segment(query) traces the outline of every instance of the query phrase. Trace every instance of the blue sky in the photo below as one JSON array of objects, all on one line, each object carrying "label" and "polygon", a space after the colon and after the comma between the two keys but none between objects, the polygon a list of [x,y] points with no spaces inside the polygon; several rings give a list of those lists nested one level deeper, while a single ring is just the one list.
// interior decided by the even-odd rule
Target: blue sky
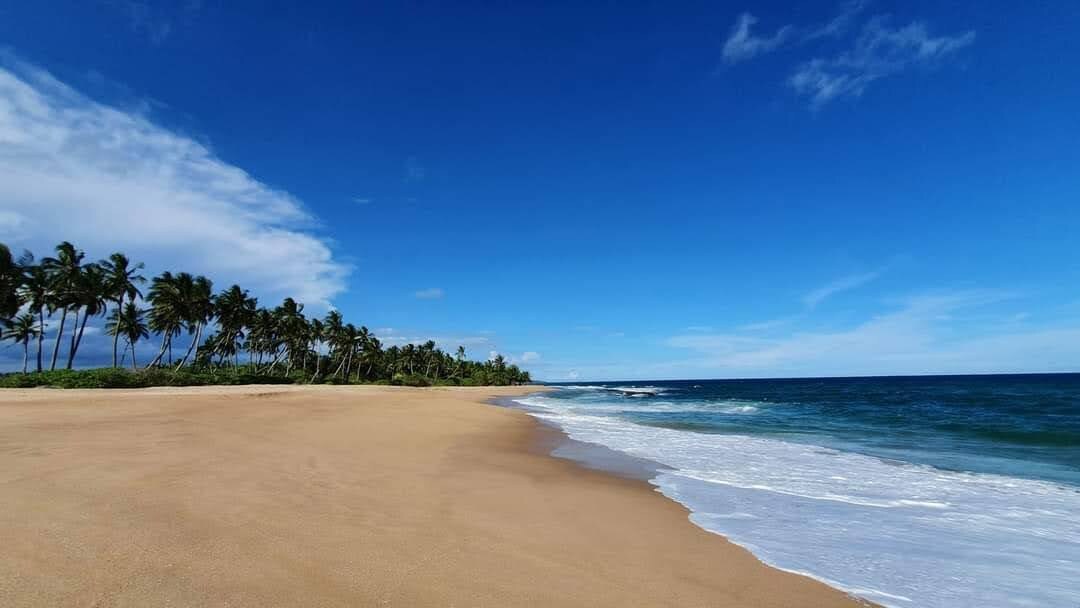
[{"label": "blue sky", "polygon": [[[73,240],[95,258],[120,248],[158,270],[205,272],[220,288],[237,281],[268,303],[295,294],[315,313],[333,305],[391,343],[432,337],[451,349],[461,342],[479,359],[497,350],[549,380],[1075,370],[1080,368],[1080,61],[1080,7],[1073,3],[824,2],[820,3],[500,3],[307,3],[288,8],[238,2],[9,2],[0,17],[0,240],[41,254],[61,239]],[[0,352],[8,366],[22,354],[6,346]]]}]

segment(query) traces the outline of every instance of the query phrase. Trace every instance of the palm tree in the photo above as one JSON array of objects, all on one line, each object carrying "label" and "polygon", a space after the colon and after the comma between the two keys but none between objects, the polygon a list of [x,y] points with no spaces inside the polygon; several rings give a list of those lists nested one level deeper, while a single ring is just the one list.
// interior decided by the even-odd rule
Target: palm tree
[{"label": "palm tree", "polygon": [[42,355],[43,351],[43,340],[45,329],[45,312],[50,302],[51,294],[49,278],[46,269],[40,265],[33,265],[31,256],[23,265],[24,271],[22,286],[19,293],[21,299],[30,309],[38,314],[38,327],[36,357],[36,371],[40,373],[43,369]]},{"label": "palm tree", "polygon": [[161,347],[158,354],[146,367],[151,367],[159,364],[167,350],[171,352],[172,338],[179,333],[186,317],[184,293],[193,280],[189,273],[180,273],[174,276],[171,272],[166,271],[153,279],[147,298],[151,306],[149,314],[149,329],[162,335]]},{"label": "palm tree", "polygon": [[21,305],[19,293],[23,280],[23,271],[20,264],[14,259],[7,245],[0,243],[0,325],[9,325],[14,317],[18,314]]},{"label": "palm tree", "polygon": [[[93,316],[105,313],[107,300],[107,290],[104,271],[96,264],[84,265],[71,300],[76,307],[75,321],[78,326],[77,332],[74,325],[73,329],[66,368],[72,369],[74,360],[82,339],[88,319]],[[80,307],[82,311],[82,321],[79,325],[79,317]]]},{"label": "palm tree", "polygon": [[311,348],[314,352],[315,360],[315,370],[309,382],[314,382],[321,372],[321,368],[322,356],[320,351],[320,347],[325,339],[325,327],[321,320],[314,318],[309,323],[309,336]]},{"label": "palm tree", "polygon": [[213,317],[214,313],[214,300],[212,292],[212,281],[201,275],[194,278],[190,285],[185,284],[186,292],[182,294],[184,301],[184,321],[189,335],[195,334],[183,358],[176,368],[178,369],[184,365],[194,351],[197,358],[203,330]]},{"label": "palm tree", "polygon": [[73,303],[73,293],[76,289],[81,277],[82,269],[82,261],[85,256],[84,252],[75,248],[70,242],[65,241],[56,246],[56,257],[47,257],[42,260],[42,265],[48,274],[51,294],[48,304],[51,313],[61,310],[60,321],[54,344],[50,370],[55,370],[60,345],[69,308]]},{"label": "palm tree", "polygon": [[466,358],[466,348],[462,345],[458,345],[456,353],[457,369],[456,374],[459,379],[462,378],[463,364]]},{"label": "palm tree", "polygon": [[[372,334],[369,333],[364,344],[364,349],[362,353],[364,361],[368,364],[365,374],[365,378],[370,378],[372,369],[375,363],[381,358],[382,350],[382,343]],[[362,326],[362,333],[367,332],[367,328]]]},{"label": "palm tree", "polygon": [[302,313],[304,306],[290,297],[284,300],[281,306],[275,308],[273,313],[279,335],[285,347],[287,360],[285,375],[289,375],[297,359],[297,354],[300,349],[306,350],[308,328],[305,316]]},{"label": "palm tree", "polygon": [[249,296],[247,291],[234,284],[228,289],[214,298],[214,314],[217,318],[220,330],[218,339],[215,346],[216,353],[223,359],[231,359],[235,365],[240,348],[239,343],[245,336],[245,329],[251,328],[257,309],[257,300]]},{"label": "palm tree", "polygon": [[41,330],[33,314],[29,313],[23,313],[15,318],[10,329],[5,335],[5,339],[11,340],[17,344],[22,344],[24,348],[24,352],[22,373],[27,374],[29,345],[30,340],[40,335]]},{"label": "palm tree", "polygon": [[[325,339],[329,344],[329,349],[328,356],[332,362],[336,356],[341,356],[341,349],[343,342],[344,327],[342,314],[336,310],[331,310],[327,315],[323,322],[324,326],[323,330]],[[334,377],[337,377],[341,370],[344,362],[344,357],[341,357],[341,361],[335,370]]]},{"label": "palm tree", "polygon": [[[137,273],[145,266],[141,263],[131,265],[129,260],[124,254],[116,252],[111,255],[108,260],[102,260],[99,264],[105,272],[105,280],[108,299],[115,304],[115,310],[122,310],[125,298],[133,303],[135,298],[143,296],[137,285],[145,284],[145,278]],[[118,366],[118,342],[120,334],[114,334],[112,349],[112,364],[114,368]]]},{"label": "palm tree", "polygon": [[128,301],[122,309],[114,309],[110,315],[106,326],[107,334],[115,336],[124,336],[131,350],[132,356],[132,371],[137,369],[135,345],[140,339],[149,337],[148,327],[144,319],[144,311],[138,308],[133,301]]}]

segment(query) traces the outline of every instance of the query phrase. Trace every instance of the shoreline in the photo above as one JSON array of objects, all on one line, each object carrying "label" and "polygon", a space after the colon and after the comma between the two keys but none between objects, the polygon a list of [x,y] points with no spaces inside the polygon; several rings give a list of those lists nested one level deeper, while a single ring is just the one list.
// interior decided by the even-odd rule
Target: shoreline
[{"label": "shoreline", "polygon": [[[448,388],[242,386],[97,390],[0,390],[0,449],[12,466],[0,476],[0,524],[11,533],[11,559],[0,565],[0,594],[17,606],[72,605],[95,600],[103,605],[178,604],[284,605],[305,604],[626,606],[631,605],[785,606],[864,606],[869,604],[811,578],[767,566],[747,550],[690,522],[686,507],[659,494],[649,482],[591,468],[552,454],[540,443],[565,434],[522,411],[491,404],[486,399],[543,391],[539,386]],[[85,572],[87,560],[106,560],[111,571]]]}]

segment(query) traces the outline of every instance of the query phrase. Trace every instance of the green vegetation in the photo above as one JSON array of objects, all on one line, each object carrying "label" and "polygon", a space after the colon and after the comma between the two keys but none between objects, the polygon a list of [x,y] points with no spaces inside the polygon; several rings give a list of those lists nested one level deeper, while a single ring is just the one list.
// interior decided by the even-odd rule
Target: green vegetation
[{"label": "green vegetation", "polygon": [[[469,361],[462,345],[452,355],[437,348],[434,342],[385,347],[367,328],[346,323],[339,311],[332,310],[322,319],[304,316],[304,305],[289,297],[274,308],[260,307],[257,300],[236,284],[215,295],[210,279],[183,272],[165,272],[151,280],[142,306],[143,264],[132,264],[123,254],[114,253],[106,261],[85,262],[85,254],[66,241],[56,247],[56,255],[37,262],[28,251],[16,260],[8,247],[0,242],[0,331],[3,338],[23,347],[23,373],[0,376],[0,387],[124,388],[265,383],[378,383],[417,386],[448,385],[504,385],[530,382],[530,375],[499,355],[486,362]],[[89,318],[106,316],[105,330],[113,339],[112,368],[85,370],[73,369]],[[136,347],[154,338],[159,341],[155,353],[143,368],[137,362]],[[43,342],[47,319],[56,328],[47,370],[43,356]],[[184,354],[174,359],[173,339],[184,334],[189,336]],[[29,371],[31,343],[36,345],[35,371]],[[62,345],[67,344],[64,369],[57,369]]]}]

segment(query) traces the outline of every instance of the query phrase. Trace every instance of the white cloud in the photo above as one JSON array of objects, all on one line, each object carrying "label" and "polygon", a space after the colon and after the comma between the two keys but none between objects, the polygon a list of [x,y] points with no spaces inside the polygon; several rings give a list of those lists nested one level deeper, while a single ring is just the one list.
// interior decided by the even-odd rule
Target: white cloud
[{"label": "white cloud", "polygon": [[848,30],[859,13],[866,7],[865,0],[851,0],[843,5],[840,12],[826,23],[812,27],[801,27],[793,25],[786,25],[779,27],[773,35],[764,37],[755,35],[752,31],[758,19],[750,13],[744,12],[738,16],[723,47],[722,56],[725,62],[733,64],[776,50],[789,43],[800,44],[823,38],[840,36]]},{"label": "white cloud", "polygon": [[294,196],[259,181],[245,171],[218,158],[204,145],[153,123],[144,116],[97,103],[52,77],[49,73],[5,56],[0,58],[0,198],[5,206],[0,228],[10,245],[30,248],[38,255],[48,254],[57,242],[69,239],[95,259],[118,250],[148,264],[148,271],[183,270],[207,275],[220,285],[236,282],[267,299],[290,295],[310,305],[329,306],[329,300],[344,290],[348,267],[335,260],[326,240],[311,234],[316,222]]},{"label": "white cloud", "polygon": [[732,64],[752,58],[760,54],[775,50],[787,41],[794,31],[794,27],[786,25],[778,29],[773,35],[765,37],[754,35],[751,29],[759,20],[750,13],[742,13],[738,17],[723,47],[722,56],[725,62]]},{"label": "white cloud", "polygon": [[419,299],[440,299],[444,297],[445,293],[443,289],[435,287],[421,290],[415,292],[415,297]]},{"label": "white cloud", "polygon": [[869,282],[878,277],[880,272],[871,272],[846,276],[831,282],[810,292],[803,296],[802,300],[807,307],[811,308],[815,307],[823,301],[833,295],[840,292],[857,288]]},{"label": "white cloud", "polygon": [[575,380],[579,378],[579,373],[576,371],[571,370],[573,371],[568,372],[567,375],[567,379],[571,380]]},{"label": "white cloud", "polygon": [[845,96],[859,97],[870,84],[882,78],[916,67],[931,67],[975,41],[975,31],[969,31],[953,36],[931,37],[923,23],[916,21],[899,28],[891,28],[886,17],[879,16],[872,19],[866,24],[851,49],[832,58],[816,58],[800,65],[787,81],[797,94],[809,97],[812,107],[819,107],[837,98]]},{"label": "white cloud", "polygon": [[538,360],[542,357],[540,354],[534,351],[525,351],[521,356],[516,359],[523,363],[533,362]]},{"label": "white cloud", "polygon": [[992,321],[968,334],[958,335],[957,329],[968,312],[1001,301],[1007,295],[992,291],[972,291],[923,295],[908,298],[898,310],[875,316],[850,328],[833,331],[798,331],[776,339],[728,334],[687,334],[669,338],[666,345],[696,352],[700,358],[687,364],[724,376],[840,375],[997,372],[1010,371],[1058,371],[1076,368],[1080,363],[1080,326],[1065,325],[1038,329],[1003,327]]}]

